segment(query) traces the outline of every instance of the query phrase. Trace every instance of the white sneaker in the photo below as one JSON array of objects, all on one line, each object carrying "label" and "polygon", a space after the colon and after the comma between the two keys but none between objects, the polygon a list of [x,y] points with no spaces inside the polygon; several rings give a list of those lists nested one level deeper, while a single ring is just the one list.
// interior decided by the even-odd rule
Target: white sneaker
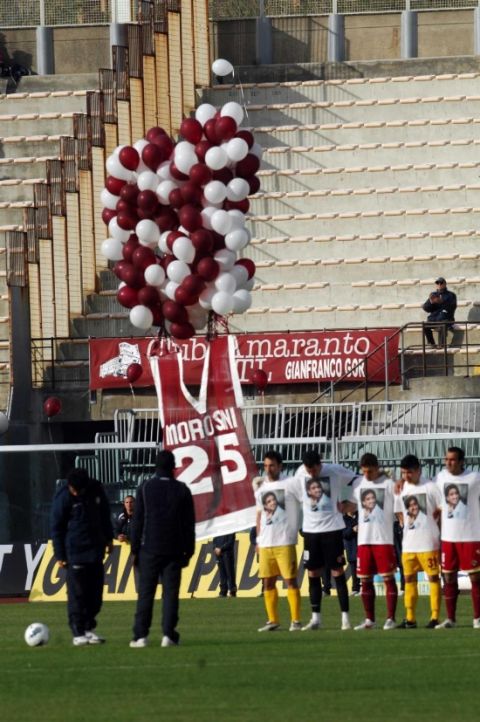
[{"label": "white sneaker", "polygon": [[354,627],[354,630],[357,631],[366,630],[370,630],[376,628],[376,623],[373,621],[369,619],[364,619],[366,620],[362,623]]},{"label": "white sneaker", "polygon": [[165,647],[178,646],[178,642],[174,641],[166,635],[162,637],[161,647]]},{"label": "white sneaker", "polygon": [[351,630],[352,628],[352,626],[350,620],[346,619],[344,620],[342,620],[341,629],[343,631]]},{"label": "white sneaker", "polygon": [[73,645],[76,646],[85,646],[89,644],[89,640],[87,636],[85,635],[81,635],[79,636],[73,637]]},{"label": "white sneaker", "polygon": [[130,648],[145,648],[148,644],[148,639],[146,638],[140,638],[135,640],[131,640],[129,644]]},{"label": "white sneaker", "polygon": [[436,630],[441,629],[446,629],[455,628],[456,626],[456,622],[447,618],[447,619],[440,623],[435,627]]},{"label": "white sneaker", "polygon": [[473,620],[473,628],[476,629],[480,629],[480,618],[477,618]]},{"label": "white sneaker", "polygon": [[317,621],[310,620],[306,625],[301,628],[301,631],[315,631],[320,630],[321,626],[320,622],[315,622]]},{"label": "white sneaker", "polygon": [[388,618],[385,622],[383,626],[383,630],[387,631],[395,629],[397,626],[397,624],[394,619],[390,618]]},{"label": "white sneaker", "polygon": [[302,630],[302,626],[300,621],[292,621],[290,625],[289,630],[291,632],[297,631],[301,631]]},{"label": "white sneaker", "polygon": [[88,643],[93,645],[102,644],[106,642],[106,639],[96,634],[95,632],[91,631],[86,631],[85,634],[88,640]]},{"label": "white sneaker", "polygon": [[279,629],[280,625],[279,623],[272,622],[268,621],[263,627],[258,628],[258,632],[271,632],[275,631]]}]

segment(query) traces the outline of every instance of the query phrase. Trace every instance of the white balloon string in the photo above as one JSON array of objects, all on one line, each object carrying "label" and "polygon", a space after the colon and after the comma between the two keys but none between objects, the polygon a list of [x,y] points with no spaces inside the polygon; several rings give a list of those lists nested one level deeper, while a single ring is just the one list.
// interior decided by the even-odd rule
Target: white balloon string
[{"label": "white balloon string", "polygon": [[[246,104],[245,96],[242,83],[239,76],[238,80],[238,84],[240,88],[241,101],[245,112],[245,115],[248,119],[248,112]],[[235,70],[233,70],[232,73],[233,80],[235,81]]]},{"label": "white balloon string", "polygon": [[[53,447],[54,443],[51,426],[51,419],[49,416],[47,425],[49,437],[50,442]],[[55,448],[54,447],[53,452],[55,462],[57,478],[58,477],[60,476],[60,468]]]}]

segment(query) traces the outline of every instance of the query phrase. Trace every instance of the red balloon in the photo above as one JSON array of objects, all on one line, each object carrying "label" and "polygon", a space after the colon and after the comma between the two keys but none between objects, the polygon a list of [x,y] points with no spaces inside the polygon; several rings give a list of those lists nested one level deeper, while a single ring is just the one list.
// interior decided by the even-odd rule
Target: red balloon
[{"label": "red balloon", "polygon": [[176,209],[181,208],[185,203],[180,188],[175,188],[170,191],[168,198],[169,202],[172,207]]},{"label": "red balloon", "polygon": [[240,259],[234,264],[237,265],[241,265],[245,267],[248,273],[249,280],[251,278],[255,275],[256,267],[254,262],[250,259]]},{"label": "red balloon", "polygon": [[196,270],[197,274],[206,281],[213,281],[218,275],[220,271],[220,267],[218,263],[212,257],[206,257],[201,259],[197,265]]},{"label": "red balloon", "polygon": [[240,201],[232,201],[228,200],[224,201],[223,208],[226,210],[238,209],[243,213],[247,213],[250,207],[250,201],[246,198]]},{"label": "red balloon", "polygon": [[196,144],[195,148],[195,152],[200,162],[204,162],[206,153],[211,147],[215,144],[207,140],[203,140]]},{"label": "red balloon", "polygon": [[215,133],[219,141],[225,142],[233,138],[237,131],[237,124],[233,118],[229,116],[225,116],[218,118],[215,122]]},{"label": "red balloon", "polygon": [[184,138],[189,142],[193,144],[197,143],[201,140],[203,133],[202,124],[201,126],[200,122],[193,118],[187,118],[182,121],[180,128],[180,135]]},{"label": "red balloon", "polygon": [[229,168],[225,167],[225,168],[220,169],[213,172],[213,179],[221,182],[227,185],[233,178],[233,172]]},{"label": "red balloon", "polygon": [[136,235],[132,234],[128,240],[124,245],[123,243],[122,253],[124,260],[130,263],[132,262],[132,255],[134,251],[138,248],[140,244]]},{"label": "red balloon", "polygon": [[160,303],[155,306],[151,307],[150,308],[153,316],[153,320],[152,325],[157,326],[162,326],[164,321],[161,304]]},{"label": "red balloon", "polygon": [[140,193],[138,186],[135,184],[125,184],[123,188],[121,189],[120,194],[121,199],[133,206],[136,206],[138,194]]},{"label": "red balloon", "polygon": [[128,367],[126,373],[126,377],[130,384],[134,383],[142,376],[143,370],[141,364],[137,363],[131,363]]},{"label": "red balloon", "polygon": [[120,288],[117,293],[117,300],[123,307],[128,308],[132,308],[138,304],[138,291],[126,285]]},{"label": "red balloon", "polygon": [[185,340],[191,338],[195,335],[195,330],[189,322],[179,323],[174,322],[171,326],[170,331],[173,337],[181,340]]},{"label": "red balloon", "polygon": [[116,208],[117,212],[123,211],[124,212],[135,212],[136,210],[136,206],[135,204],[131,204],[128,202],[120,198],[116,204]]},{"label": "red balloon", "polygon": [[178,169],[173,161],[170,164],[170,173],[174,179],[179,180],[188,180],[188,176],[183,173]]},{"label": "red balloon", "polygon": [[200,210],[194,206],[190,204],[185,204],[179,211],[179,219],[181,224],[187,231],[191,232],[201,228],[202,224],[202,219]]},{"label": "red balloon", "polygon": [[248,178],[246,178],[246,179],[250,187],[250,191],[249,195],[254,194],[258,192],[260,188],[260,181],[258,177],[256,176],[252,176]]},{"label": "red balloon", "polygon": [[185,323],[188,319],[188,315],[185,307],[175,301],[169,300],[165,300],[162,305],[162,311],[165,318],[173,323]]},{"label": "red balloon", "polygon": [[168,158],[167,154],[157,145],[153,143],[149,143],[142,151],[142,159],[145,164],[150,169],[155,172],[158,168],[160,164]]},{"label": "red balloon", "polygon": [[180,190],[184,203],[191,204],[200,204],[202,199],[202,192],[198,185],[191,181],[187,181]]},{"label": "red balloon", "polygon": [[222,235],[215,232],[212,232],[213,240],[213,251],[215,252],[220,250],[225,249],[225,239]]},{"label": "red balloon", "polygon": [[252,133],[250,131],[242,129],[236,135],[236,137],[243,139],[247,144],[250,150],[254,143],[254,137]]},{"label": "red balloon", "polygon": [[140,157],[138,151],[134,147],[130,146],[126,146],[122,148],[119,154],[119,159],[122,165],[126,168],[132,171],[136,170],[140,161]]},{"label": "red balloon", "polygon": [[137,197],[137,205],[143,210],[155,210],[158,205],[158,197],[153,191],[149,190],[145,190],[140,192]]},{"label": "red balloon", "polygon": [[219,139],[216,132],[216,122],[215,118],[210,118],[204,125],[203,130],[207,140],[214,144],[219,144]]},{"label": "red balloon", "polygon": [[175,290],[175,301],[184,306],[189,306],[193,305],[198,302],[198,294],[193,294],[181,285]]},{"label": "red balloon", "polygon": [[49,419],[57,415],[61,410],[62,406],[61,401],[58,397],[53,396],[47,398],[44,403],[43,408],[44,412]]},{"label": "red balloon", "polygon": [[102,219],[105,224],[108,225],[111,219],[115,217],[117,215],[117,211],[112,209],[104,208],[102,211]]},{"label": "red balloon", "polygon": [[213,237],[211,232],[206,229],[200,228],[194,231],[190,235],[190,239],[193,245],[197,252],[207,253],[211,253],[213,249]]},{"label": "red balloon", "polygon": [[203,186],[212,180],[212,172],[210,168],[203,163],[195,163],[190,169],[189,175],[192,182],[199,186]]},{"label": "red balloon", "polygon": [[131,261],[135,267],[143,271],[149,266],[155,264],[157,258],[154,252],[151,248],[145,246],[139,245],[132,253]]},{"label": "red balloon", "polygon": [[164,160],[168,160],[172,153],[174,148],[174,144],[172,140],[165,134],[158,134],[153,138],[151,142],[155,145],[159,147],[163,154]]},{"label": "red balloon", "polygon": [[108,176],[106,180],[105,186],[109,192],[113,194],[118,196],[126,183],[126,181],[116,178],[112,176]]},{"label": "red balloon", "polygon": [[186,290],[189,294],[198,296],[205,288],[205,281],[199,276],[195,274],[191,274],[185,278],[182,282],[180,287]]},{"label": "red balloon", "polygon": [[165,273],[168,267],[168,266],[172,261],[176,260],[175,256],[170,254],[167,254],[160,259],[160,264],[165,271]]},{"label": "red balloon", "polygon": [[160,301],[160,297],[157,289],[151,286],[146,286],[138,291],[138,303],[146,306],[150,309],[158,305]]},{"label": "red balloon", "polygon": [[243,178],[247,178],[253,175],[258,171],[260,166],[260,162],[259,158],[255,155],[248,153],[247,156],[236,164],[236,175]]},{"label": "red balloon", "polygon": [[256,369],[253,373],[251,377],[251,381],[256,387],[260,391],[264,391],[268,384],[268,377],[265,371],[261,369]]},{"label": "red balloon", "polygon": [[163,128],[156,126],[158,127],[153,127],[148,130],[146,134],[146,138],[149,142],[153,142],[153,139],[158,136],[164,136],[168,137],[165,130]]},{"label": "red balloon", "polygon": [[157,213],[154,218],[161,232],[173,229],[178,227],[178,219],[176,214],[174,210],[170,207],[162,206]]},{"label": "red balloon", "polygon": [[120,264],[125,263],[121,270],[120,279],[123,281],[129,286],[137,289],[142,288],[145,284],[144,278],[143,271],[132,264],[124,262],[119,262]]},{"label": "red balloon", "polygon": [[118,226],[124,230],[134,230],[137,224],[138,220],[137,214],[129,211],[120,211],[117,215],[117,220]]}]

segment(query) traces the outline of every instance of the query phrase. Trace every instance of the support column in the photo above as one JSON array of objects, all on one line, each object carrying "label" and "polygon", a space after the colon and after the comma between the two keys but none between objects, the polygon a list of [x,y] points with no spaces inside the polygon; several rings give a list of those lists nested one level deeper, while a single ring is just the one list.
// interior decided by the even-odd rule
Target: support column
[{"label": "support column", "polygon": [[418,57],[418,15],[416,11],[406,10],[401,12],[401,58],[404,59],[414,58]]},{"label": "support column", "polygon": [[[267,17],[261,12],[260,16],[256,20],[256,63],[260,65],[267,65],[273,63],[273,52],[272,29],[272,25],[271,18]],[[261,8],[263,8],[263,3],[261,3]]]},{"label": "support column", "polygon": [[343,62],[345,59],[345,41],[344,18],[343,14],[331,13],[328,17],[328,40],[327,57],[329,62]]},{"label": "support column", "polygon": [[55,73],[54,42],[53,33],[53,29],[54,28],[42,25],[36,28],[36,55],[37,73],[40,75],[51,75]]},{"label": "support column", "polygon": [[[128,47],[128,25],[125,23],[116,22],[112,22],[109,27],[110,49],[114,46],[119,46]],[[110,52],[111,62],[112,60],[112,54],[111,49]]]},{"label": "support column", "polygon": [[474,10],[474,54],[480,55],[480,8],[476,7]]}]

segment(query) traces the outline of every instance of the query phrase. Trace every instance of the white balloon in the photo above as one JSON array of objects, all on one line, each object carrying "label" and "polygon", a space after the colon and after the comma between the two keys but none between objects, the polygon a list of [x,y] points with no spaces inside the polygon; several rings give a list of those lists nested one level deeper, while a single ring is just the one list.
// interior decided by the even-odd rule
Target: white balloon
[{"label": "white balloon", "polygon": [[0,435],[4,434],[8,429],[9,423],[8,417],[2,412],[0,412]]},{"label": "white balloon", "polygon": [[255,280],[253,276],[252,278],[248,279],[243,285],[243,288],[249,291],[253,290],[254,284],[255,284]]},{"label": "white balloon", "polygon": [[229,61],[225,59],[220,58],[215,60],[212,64],[212,71],[216,76],[223,77],[229,74],[233,73],[233,66]]},{"label": "white balloon", "polygon": [[235,264],[229,272],[235,278],[237,285],[237,289],[244,288],[246,283],[249,279],[248,276],[248,272],[245,266],[239,264]]},{"label": "white balloon", "polygon": [[133,145],[141,157],[141,153],[142,155],[143,149],[150,143],[144,138],[136,141]]},{"label": "white balloon", "polygon": [[198,162],[197,156],[193,153],[184,153],[179,156],[175,156],[175,164],[179,171],[187,175],[188,175],[192,166]]},{"label": "white balloon", "polygon": [[255,141],[252,147],[249,151],[252,154],[256,156],[260,159],[262,158],[263,154],[263,148],[256,142]]},{"label": "white balloon", "polygon": [[228,200],[235,201],[239,201],[244,200],[248,196],[250,191],[250,187],[248,183],[245,179],[237,177],[232,179],[227,186],[226,193]]},{"label": "white balloon", "polygon": [[227,189],[224,183],[217,180],[213,180],[206,184],[204,188],[204,195],[208,202],[214,204],[221,203],[225,198],[227,194]]},{"label": "white balloon", "polygon": [[143,305],[138,305],[133,307],[130,311],[129,317],[131,322],[133,326],[140,329],[145,330],[149,329],[153,323],[153,315],[150,309]]},{"label": "white balloon", "polygon": [[210,169],[215,170],[219,170],[225,167],[228,161],[228,157],[225,149],[219,146],[215,146],[209,149],[208,149],[205,155],[205,163]]},{"label": "white balloon", "polygon": [[109,175],[111,175],[118,179],[127,181],[128,182],[132,181],[135,177],[134,172],[127,169],[122,165],[117,154],[113,154],[106,160],[106,169]]},{"label": "white balloon", "polygon": [[191,240],[187,237],[181,236],[174,241],[172,248],[173,253],[178,260],[184,262],[188,264],[193,262],[196,252]]},{"label": "white balloon", "polygon": [[228,213],[232,220],[232,230],[236,228],[244,228],[246,220],[246,217],[244,213],[238,209],[232,209],[228,211]]},{"label": "white balloon", "polygon": [[138,175],[137,184],[140,191],[151,190],[156,191],[159,184],[159,178],[157,174],[150,170],[146,170]]},{"label": "white balloon", "polygon": [[245,229],[240,229],[236,228],[229,232],[225,237],[225,245],[227,249],[232,251],[237,252],[241,250],[249,244],[250,238],[250,233]]},{"label": "white balloon", "polygon": [[228,158],[234,162],[238,162],[244,159],[247,155],[249,151],[248,143],[242,138],[232,138],[227,144],[226,150]]},{"label": "white balloon", "polygon": [[102,242],[101,249],[102,254],[109,260],[114,261],[118,261],[123,259],[123,246],[122,242],[118,239],[114,238],[108,238]]},{"label": "white balloon", "polygon": [[227,315],[233,311],[234,303],[232,295],[222,291],[219,291],[213,296],[211,301],[212,309],[214,312],[220,315]]},{"label": "white balloon", "polygon": [[171,180],[165,180],[161,181],[156,190],[157,197],[162,205],[169,205],[169,196],[170,192],[178,187],[177,183]]},{"label": "white balloon", "polygon": [[174,152],[175,164],[177,158],[183,155],[187,154],[191,154],[195,152],[195,145],[185,140],[177,143],[175,147]]},{"label": "white balloon", "polygon": [[173,281],[169,281],[165,286],[164,291],[165,295],[171,300],[175,300],[175,293],[177,289],[181,285],[178,283]]},{"label": "white balloon", "polygon": [[220,267],[220,272],[230,271],[233,267],[237,258],[237,254],[227,249],[221,249],[214,254],[214,260],[216,260]]},{"label": "white balloon", "polygon": [[252,300],[250,292],[244,289],[239,289],[233,293],[233,313],[243,313],[252,305]]},{"label": "white balloon", "polygon": [[212,230],[212,226],[211,221],[213,214],[217,212],[217,208],[211,206],[207,206],[201,211],[202,223],[203,227],[208,230]]},{"label": "white balloon", "polygon": [[188,307],[188,317],[189,321],[196,330],[200,330],[204,328],[207,322],[208,318],[208,313],[198,304]]},{"label": "white balloon", "polygon": [[189,267],[184,261],[176,260],[169,263],[166,273],[168,278],[176,283],[180,284],[186,276],[190,275],[191,272]]},{"label": "white balloon", "polygon": [[195,116],[196,120],[200,122],[202,126],[209,120],[213,118],[217,112],[216,108],[212,105],[208,103],[204,103],[199,105],[195,112]]},{"label": "white balloon", "polygon": [[171,231],[167,230],[162,233],[158,242],[158,246],[161,252],[165,254],[169,254],[170,250],[167,244],[167,240],[168,236]]},{"label": "white balloon", "polygon": [[140,243],[144,245],[157,245],[160,237],[160,233],[158,225],[153,221],[149,219],[143,219],[136,224],[135,231]]},{"label": "white balloon", "polygon": [[223,272],[218,275],[214,282],[215,286],[218,291],[222,291],[227,293],[231,295],[236,291],[237,285],[236,281],[233,275],[227,272]]},{"label": "white balloon", "polygon": [[111,193],[107,188],[103,188],[100,195],[100,200],[103,206],[108,209],[115,210],[117,204],[120,199],[120,197]]},{"label": "white balloon", "polygon": [[236,121],[237,125],[240,125],[244,117],[244,112],[242,107],[237,102],[231,101],[225,104],[222,108],[220,112],[220,116],[230,116]]},{"label": "white balloon", "polygon": [[199,304],[203,309],[207,310],[211,310],[212,306],[211,304],[213,296],[218,292],[214,284],[209,285],[202,292],[199,297]]},{"label": "white balloon", "polygon": [[152,264],[145,269],[144,276],[145,280],[147,284],[152,286],[157,287],[161,286],[164,282],[166,277],[163,267],[157,264]]},{"label": "white balloon", "polygon": [[117,218],[115,215],[110,221],[108,225],[108,229],[110,237],[117,239],[124,243],[128,240],[131,234],[131,230],[126,230],[118,226]]},{"label": "white balloon", "polygon": [[232,221],[227,211],[219,209],[221,210],[215,210],[210,219],[211,225],[213,230],[222,235],[226,235],[231,229]]},{"label": "white balloon", "polygon": [[163,161],[165,162],[161,163],[156,172],[160,179],[163,180],[173,180],[173,178],[170,172],[170,161]]}]

